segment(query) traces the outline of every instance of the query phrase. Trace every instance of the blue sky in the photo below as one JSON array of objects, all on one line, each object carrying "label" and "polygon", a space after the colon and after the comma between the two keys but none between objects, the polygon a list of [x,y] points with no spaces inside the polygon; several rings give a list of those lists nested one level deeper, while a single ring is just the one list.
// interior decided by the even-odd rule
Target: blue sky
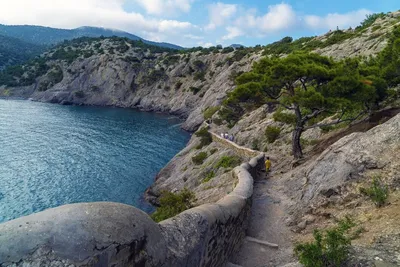
[{"label": "blue sky", "polygon": [[0,23],[7,24],[30,24],[64,28],[73,28],[81,26],[97,26],[124,30],[150,40],[168,42],[187,47],[239,43],[247,46],[262,45],[278,40],[285,36],[301,37],[321,34],[337,27],[344,29],[357,26],[369,13],[395,11],[400,8],[399,0],[330,0],[288,0],[284,1],[266,0],[262,1],[252,0],[242,1],[234,0],[228,1],[196,0],[47,0],[15,0],[11,1],[0,1]]}]

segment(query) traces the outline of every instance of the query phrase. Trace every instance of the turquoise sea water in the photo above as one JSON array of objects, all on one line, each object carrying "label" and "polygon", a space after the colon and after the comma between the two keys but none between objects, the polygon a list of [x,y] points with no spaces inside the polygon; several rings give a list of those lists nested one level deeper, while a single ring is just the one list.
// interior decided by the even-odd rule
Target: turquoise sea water
[{"label": "turquoise sea water", "polygon": [[152,207],[142,199],[143,191],[151,185],[157,172],[176,154],[183,148],[189,139],[189,134],[181,130],[179,126],[180,121],[169,116],[140,112],[133,110],[113,108],[66,106],[25,101],[8,100],[0,100],[0,223],[52,207],[71,203],[101,201],[111,201],[133,205],[146,211],[151,211]]}]

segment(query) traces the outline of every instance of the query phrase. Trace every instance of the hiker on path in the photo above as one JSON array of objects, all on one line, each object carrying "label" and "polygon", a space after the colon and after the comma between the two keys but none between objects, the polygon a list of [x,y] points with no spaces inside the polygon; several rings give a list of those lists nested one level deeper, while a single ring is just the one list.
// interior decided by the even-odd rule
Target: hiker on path
[{"label": "hiker on path", "polygon": [[271,167],[271,162],[269,157],[266,157],[265,165],[266,169],[266,174],[268,175],[270,171]]}]

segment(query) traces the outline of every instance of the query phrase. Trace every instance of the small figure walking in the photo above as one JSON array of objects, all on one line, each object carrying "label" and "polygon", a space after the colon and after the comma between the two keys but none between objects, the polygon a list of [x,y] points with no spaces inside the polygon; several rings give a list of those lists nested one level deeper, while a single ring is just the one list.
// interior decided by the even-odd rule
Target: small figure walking
[{"label": "small figure walking", "polygon": [[266,175],[267,177],[269,173],[271,168],[271,162],[269,157],[266,157],[265,165],[266,169]]}]

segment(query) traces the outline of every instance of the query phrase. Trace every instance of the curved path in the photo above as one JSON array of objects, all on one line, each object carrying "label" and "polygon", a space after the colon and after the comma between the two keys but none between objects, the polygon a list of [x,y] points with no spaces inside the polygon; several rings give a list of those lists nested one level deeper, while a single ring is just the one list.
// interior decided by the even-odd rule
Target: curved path
[{"label": "curved path", "polygon": [[[280,180],[275,178],[272,171],[269,177],[255,182],[250,223],[247,233],[247,239],[243,244],[241,250],[235,258],[231,259],[232,264],[230,266],[256,267],[279,266],[298,266],[293,255],[293,250],[291,238],[292,233],[285,224],[285,208],[286,198],[282,191],[283,185]],[[232,149],[242,156],[256,156],[263,152],[250,149],[223,138],[210,131],[213,141],[217,142],[226,147]],[[278,160],[271,157],[273,162]],[[278,247],[274,247],[275,243]]]}]

